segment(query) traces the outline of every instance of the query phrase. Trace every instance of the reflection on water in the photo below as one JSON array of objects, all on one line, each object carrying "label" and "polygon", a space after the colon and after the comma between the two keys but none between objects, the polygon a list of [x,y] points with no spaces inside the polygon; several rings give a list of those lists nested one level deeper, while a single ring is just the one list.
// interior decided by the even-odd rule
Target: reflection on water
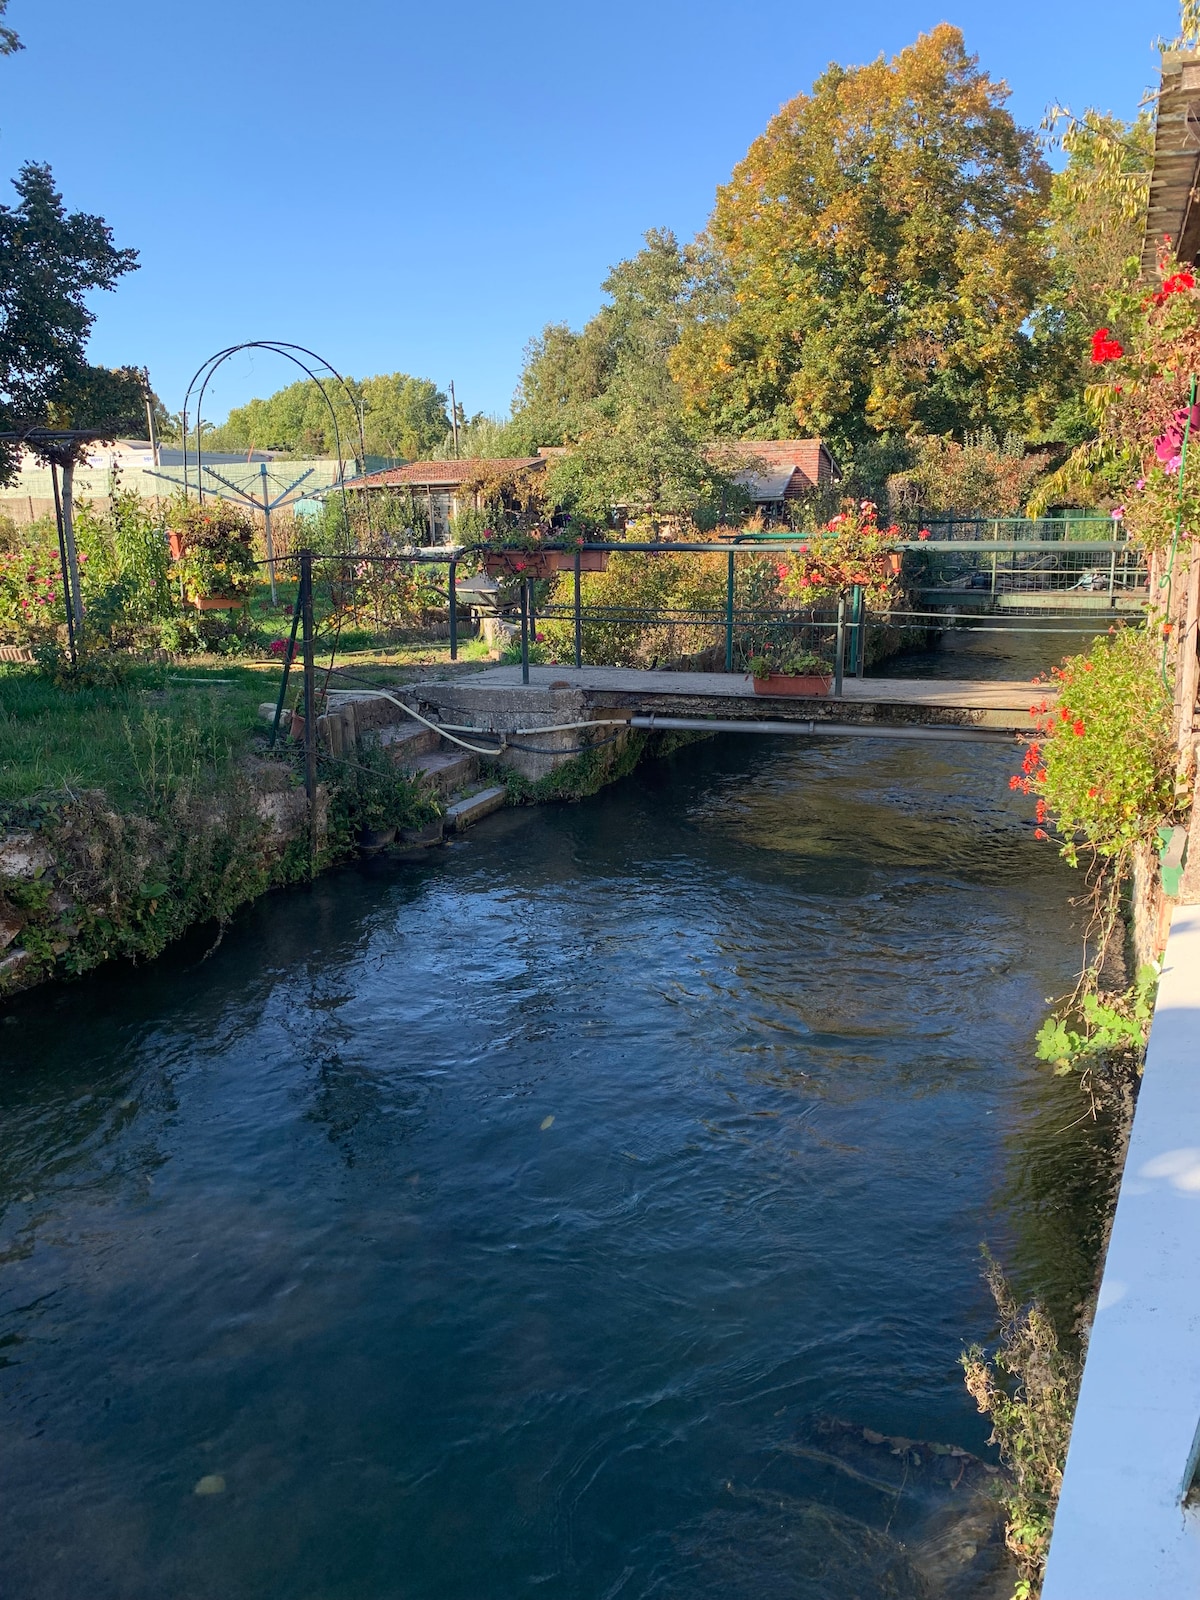
[{"label": "reflection on water", "polygon": [[[1004,1594],[978,1418],[955,1365],[963,1341],[987,1335],[992,1319],[976,1261],[981,1239],[1068,1306],[1084,1289],[1094,1209],[1076,1090],[1036,1066],[1030,1044],[1045,998],[1069,984],[1075,952],[1067,874],[1034,839],[1003,750],[724,740],[687,749],[583,805],[501,815],[424,866],[355,866],[254,907],[206,961],[204,940],[143,971],[113,969],[73,988],[27,996],[0,1025],[2,1389],[0,1591],[27,1600],[216,1600],[478,1600],[479,1596],[859,1597]],[[1080,1172],[1053,1215],[1043,1187],[1013,1188],[1026,1144]]]}]

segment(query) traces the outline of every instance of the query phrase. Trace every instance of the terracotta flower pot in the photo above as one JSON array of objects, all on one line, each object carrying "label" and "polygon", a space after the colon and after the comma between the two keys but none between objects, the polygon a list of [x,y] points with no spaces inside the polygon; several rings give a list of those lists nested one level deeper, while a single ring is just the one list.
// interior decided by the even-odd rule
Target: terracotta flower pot
[{"label": "terracotta flower pot", "polygon": [[[579,568],[581,572],[600,573],[606,571],[609,561],[610,551],[579,551]],[[574,573],[575,551],[565,551],[556,554],[557,570]]]},{"label": "terracotta flower pot", "polygon": [[519,550],[492,550],[483,555],[483,567],[488,576],[493,578],[514,577],[520,579],[539,580],[549,577],[558,570],[556,552],[531,552]]},{"label": "terracotta flower pot", "polygon": [[808,697],[823,697],[829,694],[832,679],[830,675],[807,674],[803,675],[773,673],[764,678],[753,678],[754,693],[764,695]]},{"label": "terracotta flower pot", "polygon": [[170,554],[172,561],[178,561],[182,559],[186,548],[186,539],[183,533],[172,530],[167,533]]},{"label": "terracotta flower pot", "polygon": [[900,576],[902,568],[902,555],[898,552],[892,552],[887,555],[887,569],[892,576]]},{"label": "terracotta flower pot", "polygon": [[191,603],[196,610],[203,611],[235,609],[245,604],[243,597],[232,595],[214,595],[210,596],[196,596],[191,599]]}]

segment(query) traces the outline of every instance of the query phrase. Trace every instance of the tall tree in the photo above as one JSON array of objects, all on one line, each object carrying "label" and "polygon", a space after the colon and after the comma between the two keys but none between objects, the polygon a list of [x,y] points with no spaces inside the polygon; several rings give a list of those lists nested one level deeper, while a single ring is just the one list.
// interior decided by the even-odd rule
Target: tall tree
[{"label": "tall tree", "polygon": [[824,434],[845,452],[876,434],[895,430],[941,432],[1020,425],[1036,379],[1036,353],[1026,324],[1051,270],[1041,226],[1048,205],[1049,173],[1030,134],[1018,128],[1006,109],[1007,87],[981,71],[958,29],[943,23],[892,58],[852,69],[834,65],[775,117],[719,193],[706,238],[706,272],[672,365],[690,406],[718,433],[778,436],[799,432]]},{"label": "tall tree", "polygon": [[[115,247],[110,228],[101,218],[80,212],[67,213],[47,166],[27,163],[14,181],[19,204],[0,207],[0,432],[12,431],[44,419],[47,407],[67,385],[85,371],[84,348],[95,316],[84,301],[88,290],[113,288],[119,277],[137,267],[137,252]],[[0,482],[10,481],[20,457],[17,445],[0,440]]]},{"label": "tall tree", "polygon": [[1052,254],[1052,277],[1034,319],[1035,341],[1048,357],[1043,364],[1047,405],[1054,408],[1046,429],[1053,438],[1080,442],[1094,434],[1094,421],[1087,412],[1082,393],[1096,373],[1090,359],[1091,332],[1101,326],[1114,326],[1123,322],[1125,298],[1137,282],[1155,135],[1148,111],[1129,122],[1090,109],[1079,117],[1057,107],[1050,122],[1063,130],[1055,140],[1069,160],[1053,177],[1047,238]]},{"label": "tall tree", "polygon": [[[14,53],[24,48],[18,36],[11,28],[0,24],[0,55],[6,55]],[[7,12],[8,0],[0,0],[0,19]]]},{"label": "tall tree", "polygon": [[618,401],[622,391],[630,403],[680,408],[668,367],[668,356],[680,335],[694,268],[690,250],[681,248],[672,231],[648,230],[642,251],[613,267],[601,287],[609,300],[578,334],[561,324],[548,325],[526,350],[526,361],[514,406],[513,437],[526,449],[567,443],[596,426],[595,404],[607,398]]},{"label": "tall tree", "polygon": [[[350,398],[333,379],[323,385],[336,414],[342,449],[347,457],[359,453],[358,409],[361,404],[366,447],[368,454],[413,459],[426,456],[443,441],[450,428],[446,395],[430,380],[393,372],[363,379],[346,379]],[[317,385],[306,378],[231,411],[225,423],[206,435],[206,447],[230,450],[276,448],[297,456],[334,454],[337,443],[329,406]]]}]

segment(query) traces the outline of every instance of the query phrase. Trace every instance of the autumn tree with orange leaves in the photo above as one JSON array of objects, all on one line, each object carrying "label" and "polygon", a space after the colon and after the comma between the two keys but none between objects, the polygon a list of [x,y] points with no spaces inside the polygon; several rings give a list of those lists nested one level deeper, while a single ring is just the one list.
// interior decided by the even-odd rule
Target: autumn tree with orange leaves
[{"label": "autumn tree with orange leaves", "polygon": [[821,434],[849,453],[876,434],[919,432],[957,434],[987,426],[1027,431],[1045,357],[1028,322],[1050,278],[1045,233],[1050,177],[1032,134],[1019,128],[1006,108],[1007,86],[980,69],[957,28],[943,23],[891,59],[851,68],[834,65],[778,113],[721,190],[704,242],[706,269],[670,366],[688,404],[716,434],[774,436]]}]

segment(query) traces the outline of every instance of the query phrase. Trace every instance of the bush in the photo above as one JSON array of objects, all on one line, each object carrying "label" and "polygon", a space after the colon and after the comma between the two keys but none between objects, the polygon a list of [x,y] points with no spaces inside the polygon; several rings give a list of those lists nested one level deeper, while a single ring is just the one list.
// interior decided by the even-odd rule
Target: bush
[{"label": "bush", "polygon": [[175,501],[169,512],[169,529],[180,537],[182,556],[173,565],[173,575],[181,580],[189,599],[196,599],[246,593],[259,577],[254,556],[254,526],[248,514],[239,507],[223,501],[211,500],[203,503]]},{"label": "bush", "polygon": [[[1175,777],[1177,754],[1172,737],[1173,696],[1160,675],[1160,645],[1144,630],[1125,628],[1098,642],[1091,652],[1066,659],[1049,674],[1060,690],[1056,707],[1045,699],[1031,708],[1037,723],[1038,735],[1028,740],[1022,772],[1010,779],[1010,788],[1038,794],[1037,823],[1052,821],[1061,838],[1061,854],[1075,866],[1080,841],[1105,858],[1125,857],[1136,845],[1154,840],[1157,828],[1176,812]],[[1038,837],[1049,837],[1039,825]]]},{"label": "bush", "polygon": [[1001,1320],[999,1345],[991,1358],[976,1344],[961,1356],[966,1385],[980,1412],[991,1416],[993,1431],[991,1437],[1011,1475],[1000,1494],[1006,1508],[1006,1544],[1016,1559],[1021,1576],[1013,1600],[1024,1600],[1037,1592],[1042,1576],[1067,1453],[1080,1375],[1079,1364],[1060,1350],[1054,1325],[1038,1302],[1021,1309],[995,1261],[985,1252],[985,1274]]}]

